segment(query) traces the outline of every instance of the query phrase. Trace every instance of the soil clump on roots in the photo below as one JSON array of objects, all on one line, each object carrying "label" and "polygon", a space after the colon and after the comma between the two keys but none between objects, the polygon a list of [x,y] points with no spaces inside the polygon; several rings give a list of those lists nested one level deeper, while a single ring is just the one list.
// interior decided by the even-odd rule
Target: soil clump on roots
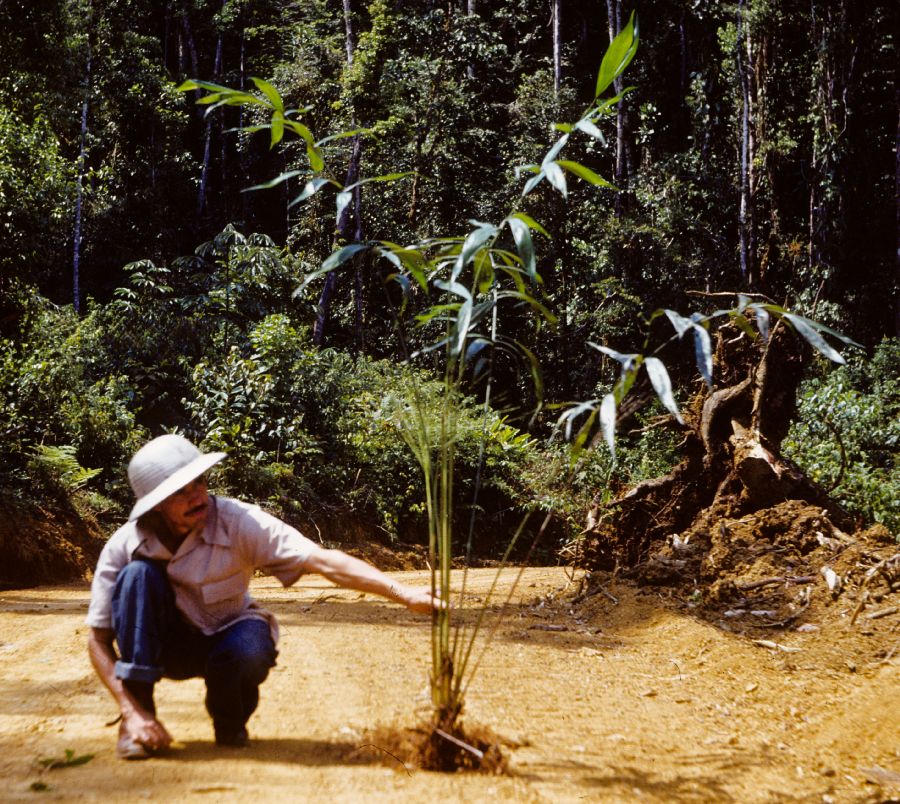
[{"label": "soil clump on roots", "polygon": [[466,727],[460,720],[454,725],[445,729],[428,722],[414,728],[399,729],[387,727],[381,727],[369,733],[360,751],[376,758],[388,767],[397,767],[398,762],[408,772],[413,769],[448,773],[461,772],[472,772],[493,775],[508,774],[509,766],[501,747],[503,740],[488,728],[482,726]]}]

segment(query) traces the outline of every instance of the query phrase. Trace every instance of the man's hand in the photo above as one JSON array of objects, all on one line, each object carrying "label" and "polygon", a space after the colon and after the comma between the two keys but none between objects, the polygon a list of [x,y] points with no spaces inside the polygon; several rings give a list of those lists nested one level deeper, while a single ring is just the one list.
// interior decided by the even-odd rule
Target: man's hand
[{"label": "man's hand", "polygon": [[172,737],[164,726],[157,718],[141,709],[135,708],[127,714],[123,714],[123,727],[132,739],[150,749],[156,750],[168,747],[172,741]]},{"label": "man's hand", "polygon": [[407,607],[412,612],[423,614],[429,613],[433,610],[446,610],[449,605],[438,597],[432,595],[430,588],[415,588],[398,584],[392,587],[396,600]]}]

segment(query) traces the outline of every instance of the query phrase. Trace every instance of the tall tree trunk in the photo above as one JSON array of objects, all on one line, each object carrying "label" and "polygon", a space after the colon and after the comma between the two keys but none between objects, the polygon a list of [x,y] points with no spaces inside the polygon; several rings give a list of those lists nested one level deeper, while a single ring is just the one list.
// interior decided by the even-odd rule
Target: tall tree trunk
[{"label": "tall tree trunk", "polygon": [[[198,190],[196,216],[198,229],[200,227],[202,216],[206,208],[211,158],[211,148],[215,113],[218,118],[219,111],[206,116],[206,120],[204,136],[204,149],[201,175]],[[217,81],[222,71],[223,47],[223,35],[221,30],[217,39],[213,72],[213,81]],[[223,10],[226,4],[228,0],[223,0]]]},{"label": "tall tree trunk", "polygon": [[84,84],[84,94],[81,113],[81,125],[78,167],[76,181],[76,194],[73,239],[73,260],[72,267],[73,289],[73,303],[76,313],[81,313],[82,292],[81,287],[81,248],[82,242],[84,181],[86,170],[89,102],[91,89],[92,53],[90,34],[92,27],[92,6],[89,6],[88,22],[87,51]]},{"label": "tall tree trunk", "polygon": [[[895,199],[896,221],[896,244],[895,267],[898,284],[900,284],[900,65],[895,70],[895,106],[897,117],[897,125],[895,145]],[[900,294],[898,294],[895,305],[895,335],[900,338]]]},{"label": "tall tree trunk", "polygon": [[[361,187],[356,187],[353,191],[353,203],[346,206],[338,220],[335,235],[336,243],[363,240],[361,208]],[[337,271],[328,272],[318,303],[313,331],[313,342],[319,346],[323,343],[325,330],[338,281]],[[356,43],[350,0],[343,0],[343,5],[345,24],[345,45],[348,69],[353,65]],[[362,156],[362,140],[358,135],[352,138],[351,156],[344,183],[344,187],[356,183],[360,176]],[[354,300],[357,335],[358,342],[362,341],[362,318],[361,277],[357,266],[357,274],[354,284]],[[351,118],[351,128],[356,126],[355,111]]]},{"label": "tall tree trunk", "polygon": [[554,86],[554,94],[558,96],[560,89],[562,77],[562,66],[561,23],[561,0],[552,0],[552,30],[553,52]]},{"label": "tall tree trunk", "polygon": [[[466,9],[467,16],[472,17],[477,17],[477,0],[467,0]],[[467,76],[469,80],[474,80],[476,77],[475,65],[470,61],[467,67]]]},{"label": "tall tree trunk", "polygon": [[[629,140],[628,100],[623,98],[616,106],[616,152],[615,175],[616,184],[621,191],[626,191],[633,171],[633,155]],[[623,17],[621,0],[607,0],[609,38],[611,43],[621,31],[623,26]],[[624,214],[627,197],[627,192],[616,193],[615,206],[617,216]],[[614,91],[618,94],[624,90],[624,80],[620,77],[614,80]]]},{"label": "tall tree trunk", "polygon": [[751,288],[754,283],[752,243],[751,154],[752,149],[751,114],[751,92],[749,70],[747,56],[751,48],[748,27],[745,17],[745,0],[739,0],[737,8],[737,39],[735,51],[736,69],[741,95],[740,193],[738,228],[739,236],[739,259],[741,275],[745,288]]}]

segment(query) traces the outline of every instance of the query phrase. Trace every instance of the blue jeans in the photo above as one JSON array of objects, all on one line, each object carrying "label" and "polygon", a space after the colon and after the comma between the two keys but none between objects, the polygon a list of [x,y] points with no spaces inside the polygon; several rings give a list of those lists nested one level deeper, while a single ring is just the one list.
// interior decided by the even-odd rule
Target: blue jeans
[{"label": "blue jeans", "polygon": [[175,679],[203,677],[206,683],[206,707],[212,718],[217,735],[233,735],[242,729],[258,705],[259,687],[275,664],[277,654],[267,622],[256,619],[242,620],[211,636],[206,636],[185,622],[176,608],[174,596],[163,562],[135,559],[125,566],[118,575],[113,598],[113,624],[120,655],[114,671],[145,709],[154,712],[153,685],[163,676]]}]

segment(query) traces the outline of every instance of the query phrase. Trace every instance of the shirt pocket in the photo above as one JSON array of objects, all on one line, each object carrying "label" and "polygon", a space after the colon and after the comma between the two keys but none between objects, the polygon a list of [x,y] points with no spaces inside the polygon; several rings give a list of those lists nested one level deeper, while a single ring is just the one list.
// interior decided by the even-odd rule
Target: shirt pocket
[{"label": "shirt pocket", "polygon": [[233,600],[242,601],[248,589],[247,581],[242,571],[220,580],[206,583],[201,586],[201,593],[203,601],[206,605],[211,606]]}]

